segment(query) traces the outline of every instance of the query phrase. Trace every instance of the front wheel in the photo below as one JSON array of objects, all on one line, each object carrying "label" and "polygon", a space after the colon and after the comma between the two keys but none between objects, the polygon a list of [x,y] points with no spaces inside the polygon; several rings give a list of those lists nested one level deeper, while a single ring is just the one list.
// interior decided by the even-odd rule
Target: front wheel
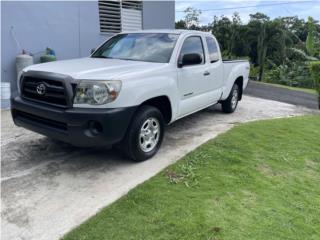
[{"label": "front wheel", "polygon": [[239,98],[239,86],[236,84],[234,84],[229,95],[227,99],[221,102],[222,107],[222,111],[226,113],[233,113],[236,109],[238,104]]},{"label": "front wheel", "polygon": [[155,107],[146,105],[139,108],[138,112],[136,113],[128,130],[124,140],[122,146],[127,156],[128,156],[135,161],[139,161],[138,162],[146,160],[152,157],[156,154],[159,149],[162,142],[164,130],[164,120],[162,115],[160,111]]}]

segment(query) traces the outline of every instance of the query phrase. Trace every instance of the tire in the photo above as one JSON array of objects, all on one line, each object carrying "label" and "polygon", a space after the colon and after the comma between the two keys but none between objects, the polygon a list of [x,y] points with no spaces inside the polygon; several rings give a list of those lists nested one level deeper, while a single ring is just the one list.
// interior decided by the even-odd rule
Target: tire
[{"label": "tire", "polygon": [[227,99],[221,102],[222,107],[222,111],[225,113],[233,113],[236,109],[238,104],[240,91],[239,90],[239,86],[236,84],[234,84],[229,95]]},{"label": "tire", "polygon": [[[162,115],[160,111],[156,108],[152,106],[145,105],[140,107],[134,117],[128,129],[125,137],[122,143],[121,142],[121,147],[124,151],[127,156],[136,162],[140,162],[149,159],[155,155],[159,149],[161,145],[163,139],[164,131],[164,120]],[[158,129],[158,131],[155,130]]]}]

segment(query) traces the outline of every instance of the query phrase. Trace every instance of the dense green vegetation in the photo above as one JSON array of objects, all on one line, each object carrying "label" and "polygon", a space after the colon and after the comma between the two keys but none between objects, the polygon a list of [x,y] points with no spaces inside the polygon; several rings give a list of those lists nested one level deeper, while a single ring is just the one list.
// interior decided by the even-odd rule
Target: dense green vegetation
[{"label": "dense green vegetation", "polygon": [[254,122],[238,126],[217,138],[206,143],[154,177],[131,191],[125,196],[99,213],[63,238],[66,240],[151,239],[176,240],[253,239],[265,240],[278,239],[320,239],[320,177],[319,173],[320,169],[320,116],[302,117]]},{"label": "dense green vegetation", "polygon": [[252,79],[291,86],[309,88],[315,88],[315,84],[310,72],[309,62],[320,59],[320,23],[311,18],[306,21],[297,17],[286,17],[271,19],[263,13],[258,13],[250,15],[250,20],[244,24],[238,13],[234,14],[231,19],[225,16],[217,17],[213,16],[213,22],[207,25],[200,25],[199,20],[202,11],[192,8],[185,9],[185,19],[176,22],[176,28],[201,30],[212,32],[218,39],[224,58],[234,58],[249,57],[252,65],[250,74]]},{"label": "dense green vegetation", "polygon": [[315,86],[315,88],[318,93],[318,98],[319,108],[320,110],[320,61],[315,61],[317,62],[313,62],[310,64],[311,74],[314,80]]}]

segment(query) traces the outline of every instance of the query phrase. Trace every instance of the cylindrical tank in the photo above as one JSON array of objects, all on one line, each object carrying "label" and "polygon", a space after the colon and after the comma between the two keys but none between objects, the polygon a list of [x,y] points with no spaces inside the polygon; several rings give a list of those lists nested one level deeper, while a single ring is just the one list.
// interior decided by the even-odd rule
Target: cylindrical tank
[{"label": "cylindrical tank", "polygon": [[16,66],[17,76],[18,86],[18,90],[21,90],[19,89],[20,87],[19,80],[21,76],[22,71],[24,68],[33,64],[33,57],[27,54],[23,53],[16,57]]}]

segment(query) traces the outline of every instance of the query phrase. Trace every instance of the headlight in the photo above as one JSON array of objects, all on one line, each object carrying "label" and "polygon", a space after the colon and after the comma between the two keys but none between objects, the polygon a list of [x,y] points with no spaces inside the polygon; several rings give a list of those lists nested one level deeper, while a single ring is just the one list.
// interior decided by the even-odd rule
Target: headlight
[{"label": "headlight", "polygon": [[117,98],[121,88],[121,81],[80,81],[76,88],[76,91],[74,100],[74,104],[81,104],[100,105],[108,103],[113,101]]}]

